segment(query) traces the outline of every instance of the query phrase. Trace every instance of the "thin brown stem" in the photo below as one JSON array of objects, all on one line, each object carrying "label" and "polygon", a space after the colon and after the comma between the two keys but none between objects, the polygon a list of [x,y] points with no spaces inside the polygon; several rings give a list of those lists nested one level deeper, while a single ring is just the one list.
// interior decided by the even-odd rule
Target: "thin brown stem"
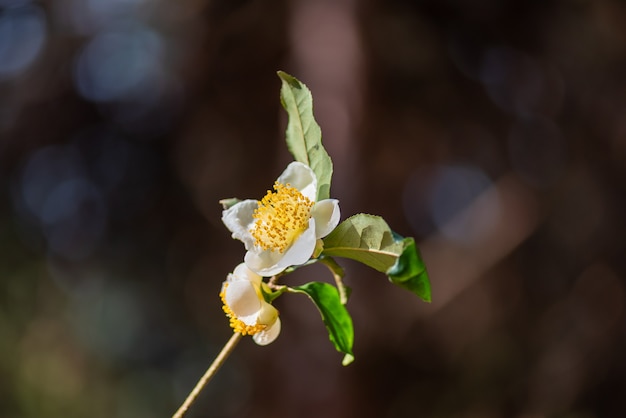
[{"label": "thin brown stem", "polygon": [[281,275],[273,275],[268,281],[268,285],[270,288],[271,289],[275,291],[279,289],[280,285],[277,284],[279,276]]},{"label": "thin brown stem", "polygon": [[346,305],[348,300],[348,293],[347,288],[343,282],[343,278],[345,274],[343,269],[333,258],[329,257],[324,257],[320,259],[320,262],[328,267],[335,280],[338,291],[340,298],[340,302],[344,305]]},{"label": "thin brown stem", "polygon": [[188,409],[196,399],[201,391],[216,373],[223,364],[234,349],[241,338],[242,334],[235,332],[222,349],[205,373],[201,378],[172,418],[183,418]]}]

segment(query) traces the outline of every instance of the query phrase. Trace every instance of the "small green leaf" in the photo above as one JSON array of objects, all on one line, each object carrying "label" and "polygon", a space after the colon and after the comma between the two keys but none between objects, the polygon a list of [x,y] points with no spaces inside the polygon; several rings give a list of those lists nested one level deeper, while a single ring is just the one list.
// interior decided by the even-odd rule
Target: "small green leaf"
[{"label": "small green leaf", "polygon": [[219,200],[219,204],[221,204],[224,210],[228,209],[241,201],[240,199],[236,198],[225,198],[227,199],[223,199]]},{"label": "small green leaf", "polygon": [[382,218],[377,216],[364,214],[357,214],[344,221],[324,239],[324,249],[321,256],[334,256],[352,259],[360,262],[388,275],[391,282],[416,294],[425,301],[431,302],[431,290],[428,275],[413,238],[404,238],[393,232]]},{"label": "small green leaf", "polygon": [[391,282],[414,293],[427,302],[431,302],[431,287],[426,268],[413,238],[404,238],[402,242],[404,246],[403,251],[397,259],[395,264],[386,272]]},{"label": "small green leaf", "polygon": [[330,195],[330,187],[333,168],[331,159],[322,145],[321,129],[313,117],[313,100],[310,90],[302,83],[294,77],[279,70],[278,75],[282,81],[281,94],[281,102],[288,115],[288,123],[286,131],[286,140],[288,148],[295,160],[308,165],[316,175],[318,183],[317,190],[317,201],[327,199]]},{"label": "small green leaf", "polygon": [[304,285],[290,288],[293,291],[306,294],[314,302],[320,313],[324,324],[329,334],[329,338],[337,350],[345,354],[342,364],[346,365],[355,360],[352,351],[354,336],[354,331],[351,317],[346,308],[341,302],[337,288],[328,283],[318,282],[311,282]]}]

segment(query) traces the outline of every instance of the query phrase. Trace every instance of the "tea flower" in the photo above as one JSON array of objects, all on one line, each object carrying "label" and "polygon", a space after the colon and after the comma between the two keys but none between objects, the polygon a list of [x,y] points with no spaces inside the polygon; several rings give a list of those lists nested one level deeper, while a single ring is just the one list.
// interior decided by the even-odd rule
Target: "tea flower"
[{"label": "tea flower", "polygon": [[316,202],[317,178],[310,167],[300,162],[291,162],[274,184],[274,191],[270,190],[260,202],[252,199],[242,201],[223,211],[222,220],[234,238],[243,242],[247,251],[244,260],[246,265],[257,274],[267,277],[280,273],[288,267],[305,263],[313,256],[317,240],[326,236],[338,225],[340,216],[338,201],[334,199],[327,199]]},{"label": "tea flower", "polygon": [[260,345],[266,345],[274,341],[280,333],[281,325],[277,310],[270,304],[266,302],[261,291],[262,277],[249,270],[242,262],[234,270],[223,284],[220,296],[223,303],[223,309],[230,319],[230,325],[234,331],[246,335],[252,335],[254,341]]}]

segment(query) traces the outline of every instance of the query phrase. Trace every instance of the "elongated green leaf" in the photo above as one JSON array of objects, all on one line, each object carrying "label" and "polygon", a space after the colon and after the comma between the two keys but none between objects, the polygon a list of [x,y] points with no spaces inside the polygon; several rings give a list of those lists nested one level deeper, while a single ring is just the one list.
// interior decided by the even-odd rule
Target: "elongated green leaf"
[{"label": "elongated green leaf", "polygon": [[431,302],[431,289],[428,275],[413,238],[404,238],[394,233],[381,217],[367,214],[357,214],[344,221],[329,235],[324,240],[323,256],[334,256],[352,259],[360,262],[388,275],[390,281],[416,294],[425,301]]},{"label": "elongated green leaf", "polygon": [[314,302],[320,313],[324,324],[329,334],[329,338],[337,350],[345,354],[342,364],[347,365],[355,359],[352,350],[354,338],[354,331],[351,317],[346,308],[341,302],[339,294],[336,288],[330,284],[321,282],[311,282],[300,286],[291,288],[292,291],[306,294]]},{"label": "elongated green leaf", "polygon": [[314,118],[313,111],[313,101],[311,93],[307,87],[294,77],[279,70],[278,75],[282,81],[281,94],[281,102],[288,115],[288,123],[286,131],[286,140],[288,148],[295,160],[308,165],[315,172],[318,182],[317,201],[329,198],[332,173],[332,162],[328,154],[322,145],[321,136],[321,130]]}]

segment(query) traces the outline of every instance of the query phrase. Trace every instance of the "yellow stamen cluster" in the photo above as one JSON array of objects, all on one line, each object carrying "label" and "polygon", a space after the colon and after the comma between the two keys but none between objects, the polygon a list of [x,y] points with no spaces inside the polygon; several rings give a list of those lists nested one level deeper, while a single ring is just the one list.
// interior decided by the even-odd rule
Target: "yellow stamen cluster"
[{"label": "yellow stamen cluster", "polygon": [[254,212],[252,217],[256,220],[250,232],[255,241],[255,245],[265,250],[277,251],[283,253],[308,226],[311,209],[314,203],[293,187],[276,182],[274,186],[274,193],[270,189],[260,202],[258,207]]},{"label": "yellow stamen cluster", "polygon": [[229,323],[231,327],[235,332],[240,333],[244,336],[247,335],[253,335],[266,329],[268,327],[263,324],[247,325],[239,319],[228,305],[225,299],[225,293],[228,283],[224,283],[223,288],[219,295],[222,301],[223,305],[222,309],[226,314],[229,319]]}]

